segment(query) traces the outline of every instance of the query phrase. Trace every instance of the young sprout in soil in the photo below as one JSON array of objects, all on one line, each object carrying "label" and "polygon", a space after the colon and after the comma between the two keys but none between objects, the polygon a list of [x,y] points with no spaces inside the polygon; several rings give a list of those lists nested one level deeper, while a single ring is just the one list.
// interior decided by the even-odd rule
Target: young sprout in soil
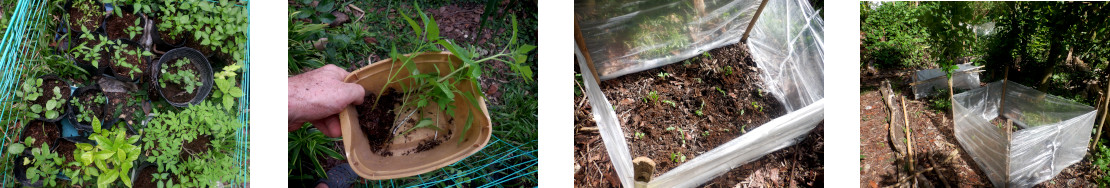
[{"label": "young sprout in soil", "polygon": [[710,131],[704,131],[702,134],[703,137],[708,137],[710,133],[708,132]]},{"label": "young sprout in soil", "polygon": [[679,152],[672,152],[670,155],[670,159],[674,162],[678,163],[682,162],[685,162],[686,158],[687,157],[683,154]]},{"label": "young sprout in soil", "polygon": [[702,83],[702,79],[700,78],[694,78],[697,83]]},{"label": "young sprout in soil", "polygon": [[664,130],[669,131],[675,130],[675,127],[668,127]]},{"label": "young sprout in soil", "polygon": [[746,133],[746,126],[748,125],[744,124],[746,125],[742,125],[741,129],[741,133]]},{"label": "young sprout in soil", "polygon": [[720,69],[725,73],[723,74],[727,75],[725,76],[733,74],[733,68],[730,66],[725,66]]},{"label": "young sprout in soil", "polygon": [[634,134],[637,140],[638,139],[642,139],[644,137],[644,133],[640,132],[638,132],[634,133]]},{"label": "young sprout in soil", "polygon": [[70,51],[76,59],[82,60],[92,64],[92,67],[99,68],[101,59],[100,52],[104,50],[104,45],[114,45],[116,42],[108,40],[104,35],[96,35],[91,32],[86,27],[82,26],[82,33],[78,38],[85,40]]},{"label": "young sprout in soil", "polygon": [[[43,184],[49,187],[57,186],[57,176],[60,171],[60,167],[64,161],[64,157],[59,157],[58,153],[55,153],[50,150],[48,143],[44,142],[41,147],[33,148],[31,152],[34,160],[29,161],[25,159],[23,162],[24,165],[30,165],[26,170],[26,175],[29,180],[33,181],[37,181],[41,180]],[[34,143],[34,138],[28,136],[25,143]]]},{"label": "young sprout in soil", "polygon": [[756,109],[760,112],[762,112],[763,108],[760,105],[753,101],[754,102],[751,102],[752,105],[754,109]]},{"label": "young sprout in soil", "polygon": [[723,94],[721,95],[727,95],[727,93],[722,89],[718,87],[714,86],[714,89],[720,92],[721,93]]},{"label": "young sprout in soil", "polygon": [[659,77],[664,79],[671,74],[665,72],[661,72],[656,75]]},{"label": "young sprout in soil", "polygon": [[757,93],[759,97],[763,97],[763,93],[762,89],[758,88],[757,89]]},{"label": "young sprout in soil", "polygon": [[707,52],[703,52],[702,56],[703,58],[712,59],[712,55],[710,54],[706,51]]},{"label": "young sprout in soil", "polygon": [[658,101],[660,97],[656,91],[650,91],[647,96],[643,99],[645,103],[649,103],[649,100],[651,103],[655,103],[653,104],[658,105],[659,101]]},{"label": "young sprout in soil", "polygon": [[672,101],[668,100],[660,100],[664,103],[666,103],[672,105],[672,107],[676,107],[676,103]]},{"label": "young sprout in soil", "polygon": [[185,65],[192,62],[186,58],[182,58],[163,66],[160,70],[162,74],[159,79],[159,83],[161,87],[165,88],[167,83],[178,84],[185,92],[190,94],[194,93],[194,90],[202,84],[197,75],[193,70],[185,69]]},{"label": "young sprout in soil", "polygon": [[701,101],[701,105],[698,107],[700,108],[695,111],[696,116],[697,115],[700,116],[704,116],[703,112],[701,111],[703,110],[705,105],[704,101]]}]

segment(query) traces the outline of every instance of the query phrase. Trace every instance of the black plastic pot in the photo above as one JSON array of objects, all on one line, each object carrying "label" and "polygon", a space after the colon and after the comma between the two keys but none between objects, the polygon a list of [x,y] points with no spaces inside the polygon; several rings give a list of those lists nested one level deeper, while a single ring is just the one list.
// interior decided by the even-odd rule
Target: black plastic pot
[{"label": "black plastic pot", "polygon": [[[71,54],[67,53],[65,58],[67,58],[80,68],[84,69],[90,76],[103,75],[107,73],[107,69],[111,68],[107,66],[102,66],[98,68],[92,65],[92,62],[85,62],[76,57]],[[84,33],[75,32],[70,34],[69,42],[68,42],[70,46],[66,49],[75,49],[81,42],[80,35]],[[110,57],[109,49],[102,49],[100,56],[103,60]],[[101,36],[105,34],[95,32],[91,34]]]},{"label": "black plastic pot", "polygon": [[15,157],[15,160],[13,160],[13,174],[16,179],[22,186],[31,187],[43,187],[43,181],[36,180],[32,183],[28,178],[26,173],[27,169],[33,164],[23,164],[24,160],[31,160],[34,158],[28,154],[22,154]]},{"label": "black plastic pot", "polygon": [[[151,33],[151,38],[154,45],[155,50],[163,52],[166,52],[171,50],[177,48],[184,46],[185,42],[184,37],[191,36],[191,35],[183,33],[177,37],[181,37],[177,43],[169,43],[161,38],[160,32],[157,28],[157,23],[153,23],[153,25],[150,30],[147,31]],[[165,20],[159,20],[162,21],[167,21]]]},{"label": "black plastic pot", "polygon": [[[145,57],[141,57],[141,61],[146,62],[147,67],[138,67],[145,72],[139,74],[137,78],[131,78],[122,73],[118,73],[113,69],[111,68],[111,64],[106,67],[105,74],[106,75],[121,81],[126,82],[130,82],[135,84],[139,84],[142,79],[145,75],[149,74],[149,67],[151,60],[151,56],[147,56]],[[147,49],[143,48],[139,43],[132,41],[124,39],[118,39],[118,43],[126,44],[129,46],[136,47],[140,48],[140,53],[147,51]],[[111,57],[114,58],[114,56]]]},{"label": "black plastic pot", "polygon": [[[82,29],[78,28],[70,28],[70,25],[68,18],[69,18],[69,12],[70,8],[72,8],[74,0],[69,0],[64,4],[63,9],[63,21],[66,21],[62,24],[65,27],[69,28],[68,30],[70,30],[72,34],[73,33],[80,33]],[[100,8],[95,10],[107,11],[106,10],[106,8],[103,3],[101,3],[97,0],[90,0],[88,1],[93,1],[94,3],[100,7]],[[95,28],[91,27],[87,29],[90,29],[94,31],[92,32],[103,33],[101,28]],[[103,23],[102,22],[97,24],[98,25],[102,25]]]},{"label": "black plastic pot", "polygon": [[[101,32],[106,35],[108,34],[108,30],[113,29],[117,28],[108,28],[107,24],[108,22],[118,18],[113,11],[108,13],[103,17],[97,30]],[[147,16],[143,13],[138,13],[137,16],[141,19],[140,24],[143,28],[143,32],[138,36],[141,40],[142,34],[147,33],[145,25],[147,22]],[[127,13],[133,13],[133,6],[128,5],[126,6],[120,6],[112,8],[114,9],[121,9],[120,11]],[[123,39],[132,40],[127,38],[108,38],[111,40]],[[112,6],[109,4],[105,6]],[[125,28],[119,28],[122,29],[127,29]]]},{"label": "black plastic pot", "polygon": [[[110,109],[111,109],[106,100],[105,105],[101,105],[102,112],[109,113],[108,117],[100,120],[102,129],[110,129],[115,122],[117,121],[118,117],[112,117]],[[76,116],[80,113],[71,113],[68,119],[79,131],[89,132],[93,131],[92,124],[84,124],[78,121]],[[78,88],[74,93],[73,97],[78,98],[86,94],[102,92],[98,85],[94,85]],[[105,97],[109,102],[111,100],[106,94]],[[74,110],[80,109],[77,107],[70,107]],[[72,106],[78,105],[80,104],[69,104]]]},{"label": "black plastic pot", "polygon": [[[45,116],[41,116],[35,119],[39,120],[52,123],[57,122],[61,120],[73,111],[69,108],[68,103],[74,94],[71,91],[69,96],[64,98],[62,104],[58,104],[65,110],[57,117],[52,119],[46,119]],[[70,85],[73,84],[68,81],[60,78],[55,75],[45,75],[39,77],[45,82],[48,80],[56,80],[61,81],[65,83],[66,87],[59,89],[66,91],[70,91]],[[42,89],[48,89],[47,87]],[[40,97],[45,97],[44,95]]]},{"label": "black plastic pot", "polygon": [[[39,147],[42,145],[33,145],[33,143],[23,143],[26,147],[23,154],[31,155],[31,148]],[[25,132],[32,127],[25,127],[30,124],[25,124],[24,127],[20,133],[18,142],[22,143],[26,138]],[[55,126],[58,131],[58,138],[62,138],[61,126],[57,124],[49,122],[43,122],[44,126]],[[49,146],[49,150],[53,151],[57,146],[57,138],[54,140],[50,140],[46,142]]]},{"label": "black plastic pot", "polygon": [[[194,49],[186,47],[170,50],[162,56],[158,61],[151,65],[150,73],[151,81],[151,87],[156,88],[160,96],[167,102],[176,107],[185,107],[189,105],[195,105],[201,103],[211,92],[213,85],[213,71],[204,54]],[[164,90],[160,85],[158,81],[161,75],[160,69],[162,65],[180,58],[188,58],[198,70],[198,76],[200,76],[202,84],[196,91],[196,95],[189,101],[185,102],[176,102],[169,100]]]}]

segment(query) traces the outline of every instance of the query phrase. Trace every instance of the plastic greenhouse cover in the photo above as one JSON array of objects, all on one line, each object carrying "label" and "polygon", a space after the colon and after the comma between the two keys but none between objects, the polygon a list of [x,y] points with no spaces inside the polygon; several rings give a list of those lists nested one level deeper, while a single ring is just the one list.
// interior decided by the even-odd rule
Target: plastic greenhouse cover
[{"label": "plastic greenhouse cover", "polygon": [[[980,85],[980,77],[978,72],[959,72],[976,68],[976,66],[969,64],[959,64],[957,69],[952,78],[953,88],[956,88],[968,90],[978,88]],[[938,79],[913,86],[913,88],[915,99],[919,99],[936,94],[938,90],[947,90],[947,79]],[[946,73],[942,70],[938,68],[917,71],[915,75],[915,81],[923,81],[939,77],[946,77]]]},{"label": "plastic greenhouse cover", "polygon": [[[987,175],[995,186],[1028,187],[1050,179],[1072,164],[1080,161],[1085,154],[1097,111],[1093,108],[1061,97],[1046,94],[1013,82],[998,81],[981,88],[972,90],[955,95],[953,102],[955,125],[955,134],[960,144]],[[1012,120],[1023,127],[1013,132],[1012,140],[1007,141],[1005,129],[994,125],[989,121],[1001,115]],[[1005,101],[1001,102],[1004,89]],[[1000,104],[1003,109],[999,112]]]},{"label": "plastic greenhouse cover", "polygon": [[[609,155],[611,161],[623,187],[633,187],[633,167],[631,154],[624,139],[624,135],[616,116],[615,112],[605,96],[601,91],[597,82],[588,68],[581,69],[587,97],[592,107],[592,114],[598,127],[599,133]],[[576,42],[575,44],[575,54],[580,67],[588,67],[585,59]]]},{"label": "plastic greenhouse cover", "polygon": [[[765,89],[773,95],[785,105],[790,113],[775,119],[746,134],[697,157],[690,161],[655,178],[647,186],[652,187],[686,187],[701,184],[738,166],[755,160],[765,155],[796,143],[823,119],[823,21],[806,1],[795,0],[791,1],[769,1],[752,31],[749,47],[758,66],[764,70],[761,76],[766,84]],[[593,107],[593,114],[614,167],[623,185],[629,188],[633,183],[631,156],[615,113],[593,79],[589,69],[581,69],[586,83],[586,93]],[[582,52],[575,50],[580,66],[586,67]],[[748,20],[735,20],[740,23]],[[598,65],[602,72],[606,70]]]},{"label": "plastic greenhouse cover", "polygon": [[777,0],[769,1],[753,29],[748,42],[749,49],[758,67],[762,70],[761,77],[765,84],[764,90],[771,93],[790,111],[796,110],[823,98],[823,64],[823,20],[808,2],[803,0]]},{"label": "plastic greenhouse cover", "polygon": [[586,47],[601,80],[605,80],[677,62],[695,56],[713,49],[739,42],[762,1],[758,0],[695,0],[673,1],[645,0],[575,0],[575,13],[580,25]]}]

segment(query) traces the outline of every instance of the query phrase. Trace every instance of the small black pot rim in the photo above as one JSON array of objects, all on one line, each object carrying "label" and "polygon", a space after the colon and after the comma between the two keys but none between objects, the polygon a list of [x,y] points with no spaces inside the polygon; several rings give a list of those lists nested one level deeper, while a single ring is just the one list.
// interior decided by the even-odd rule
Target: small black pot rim
[{"label": "small black pot rim", "polygon": [[[50,122],[40,121],[44,123],[45,126],[56,126],[58,130],[58,135],[59,137],[52,141],[46,141],[49,146],[48,150],[54,151],[57,147],[57,139],[62,137],[62,128],[60,124]],[[30,123],[24,125],[24,127],[20,133],[19,138],[16,142],[22,143],[26,138],[25,132],[29,129],[26,127]],[[26,148],[22,153],[27,155],[31,155],[30,149],[36,147],[40,146],[34,146],[27,143],[23,143]],[[32,121],[38,121],[37,119]]]},{"label": "small black pot rim", "polygon": [[[78,121],[76,116],[79,114],[73,112],[68,119],[74,126],[78,131],[90,132],[94,130],[91,124],[83,124]],[[103,93],[98,84],[92,85],[78,88],[73,97],[78,97],[85,93],[85,92],[94,91]],[[100,120],[102,125],[101,128],[111,128],[113,124],[117,121],[118,117],[108,117]],[[106,112],[110,109],[107,103],[112,99],[107,95],[104,96],[108,100],[105,104],[101,106],[102,112]],[[71,104],[74,106],[79,104]],[[71,108],[76,109],[76,106]]]},{"label": "small black pot rim", "polygon": [[[63,17],[64,24],[60,24],[62,25],[66,25],[63,27],[67,27],[71,34],[72,33],[80,33],[80,31],[79,30],[75,30],[75,28],[69,28],[70,24],[68,18],[70,16],[68,16],[70,8],[72,8],[74,0],[67,0],[63,7],[64,12],[62,17]],[[106,10],[105,5],[96,0],[91,0],[89,1],[93,1],[96,5],[100,7],[98,10]],[[98,33],[102,33],[102,32],[101,28],[88,28],[94,30],[91,32]],[[102,22],[95,25],[103,25],[103,19]]]},{"label": "small black pot rim", "polygon": [[[97,31],[102,31],[103,34],[107,36],[107,32],[109,28],[107,26],[107,22],[111,19],[116,18],[115,14],[109,12],[102,18],[99,26]],[[139,17],[141,26],[146,24],[148,18],[145,14],[141,12],[137,14]],[[119,11],[123,11],[127,13],[133,13],[129,10],[133,6],[129,5],[124,6],[116,6],[115,8],[122,9]],[[130,40],[127,38],[109,38],[109,40],[116,40],[125,39]],[[147,33],[146,28],[147,27],[143,27],[142,35],[143,34]]]}]

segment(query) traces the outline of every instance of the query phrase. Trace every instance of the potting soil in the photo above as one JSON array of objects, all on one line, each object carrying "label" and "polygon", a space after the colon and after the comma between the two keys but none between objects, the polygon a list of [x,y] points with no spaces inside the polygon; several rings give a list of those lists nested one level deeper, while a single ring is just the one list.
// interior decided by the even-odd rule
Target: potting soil
[{"label": "potting soil", "polygon": [[57,126],[53,124],[40,121],[30,121],[30,124],[24,128],[23,139],[29,137],[36,138],[33,144],[27,146],[26,148],[41,147],[43,143],[53,144],[56,139],[60,137],[61,133]]},{"label": "potting soil", "polygon": [[[127,28],[136,24],[135,20],[140,19],[141,17],[129,11],[123,11],[122,16],[118,16],[114,12],[110,14],[108,19],[106,19],[105,26],[105,31],[109,39],[125,39],[133,41],[137,41],[141,34],[133,37],[127,34]],[[140,25],[144,23],[140,21]],[[120,10],[114,10],[117,11],[122,11]]]},{"label": "potting soil", "polygon": [[359,113],[359,123],[370,144],[369,146],[372,152],[385,156],[391,156],[394,154],[389,150],[389,146],[394,136],[391,130],[396,117],[395,106],[401,103],[401,94],[391,88],[385,91],[386,94],[379,97],[373,93],[368,92],[364,99],[364,103],[356,106],[356,108]]}]

